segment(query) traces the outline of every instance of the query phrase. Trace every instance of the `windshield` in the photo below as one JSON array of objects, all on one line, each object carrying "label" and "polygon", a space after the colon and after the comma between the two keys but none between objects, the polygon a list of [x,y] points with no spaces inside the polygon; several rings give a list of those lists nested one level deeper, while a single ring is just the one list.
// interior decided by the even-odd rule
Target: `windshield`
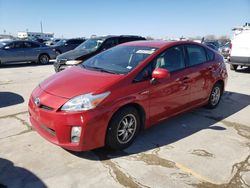
[{"label": "windshield", "polygon": [[87,40],[77,47],[76,50],[85,50],[94,51],[102,44],[104,40],[102,39],[89,39]]},{"label": "windshield", "polygon": [[144,60],[149,56],[154,53],[157,49],[157,48],[150,47],[136,46],[117,46],[101,53],[87,60],[83,63],[82,62],[82,67],[98,71],[107,72],[117,74],[125,74],[131,71],[135,68]]},{"label": "windshield", "polygon": [[62,40],[58,41],[55,45],[60,46],[65,44],[66,42],[66,40]]}]

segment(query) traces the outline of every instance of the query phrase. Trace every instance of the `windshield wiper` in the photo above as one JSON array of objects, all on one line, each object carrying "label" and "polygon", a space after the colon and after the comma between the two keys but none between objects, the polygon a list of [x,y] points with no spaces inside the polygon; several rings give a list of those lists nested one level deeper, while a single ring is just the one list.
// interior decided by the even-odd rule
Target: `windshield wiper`
[{"label": "windshield wiper", "polygon": [[91,66],[87,66],[81,65],[85,68],[88,69],[97,70],[97,71],[109,73],[114,74],[120,74],[120,73],[110,70],[105,69],[100,67]]}]

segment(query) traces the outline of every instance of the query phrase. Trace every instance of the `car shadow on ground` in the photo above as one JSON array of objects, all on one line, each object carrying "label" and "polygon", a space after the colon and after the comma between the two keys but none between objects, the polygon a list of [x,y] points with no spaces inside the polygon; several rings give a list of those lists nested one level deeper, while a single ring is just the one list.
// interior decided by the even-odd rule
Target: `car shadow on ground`
[{"label": "car shadow on ground", "polygon": [[10,161],[2,158],[0,158],[0,188],[19,187],[28,187],[45,188],[47,187],[43,181],[34,174],[28,170],[27,169],[15,166],[14,166],[13,162]]},{"label": "car shadow on ground", "polygon": [[45,65],[40,64],[35,62],[22,62],[18,63],[12,63],[0,64],[0,69],[5,68],[13,68],[28,67],[37,67],[41,66],[52,65],[53,63],[54,62],[50,62]]},{"label": "car shadow on ground", "polygon": [[222,131],[226,130],[226,129],[223,123],[224,119],[238,112],[250,104],[250,96],[238,93],[232,92],[225,92],[222,98],[220,103],[216,109],[212,109],[200,108],[194,110],[175,117],[165,121],[149,129],[142,131],[138,137],[132,145],[128,148],[122,151],[110,151],[104,148],[102,148],[87,152],[69,152],[78,157],[92,160],[105,160],[134,154],[148,151],[162,146],[166,146],[192,135],[201,130],[208,129],[215,131]]},{"label": "car shadow on ground", "polygon": [[6,107],[22,103],[24,102],[24,98],[20,95],[12,92],[0,92],[0,108]]}]

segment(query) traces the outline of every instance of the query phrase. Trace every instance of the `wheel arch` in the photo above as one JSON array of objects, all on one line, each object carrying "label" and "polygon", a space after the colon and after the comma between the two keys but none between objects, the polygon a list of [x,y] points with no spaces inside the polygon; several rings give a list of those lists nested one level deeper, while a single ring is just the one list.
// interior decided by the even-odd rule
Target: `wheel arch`
[{"label": "wheel arch", "polygon": [[135,102],[130,102],[132,103],[128,103],[121,106],[113,113],[108,123],[108,125],[109,125],[113,118],[117,113],[125,108],[130,107],[135,108],[139,114],[139,116],[141,124],[140,130],[143,130],[145,128],[146,114],[145,110],[144,110],[143,106]]},{"label": "wheel arch", "polygon": [[49,59],[51,58],[49,54],[45,52],[43,52],[39,54],[38,59],[41,57],[39,56],[46,55],[50,58]]}]

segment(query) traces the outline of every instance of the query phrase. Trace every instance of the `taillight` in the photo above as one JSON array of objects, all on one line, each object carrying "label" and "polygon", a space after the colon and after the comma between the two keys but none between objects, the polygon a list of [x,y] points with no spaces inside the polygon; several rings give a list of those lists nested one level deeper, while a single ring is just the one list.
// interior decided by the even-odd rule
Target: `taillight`
[{"label": "taillight", "polygon": [[232,49],[232,43],[230,43],[230,49]]}]

